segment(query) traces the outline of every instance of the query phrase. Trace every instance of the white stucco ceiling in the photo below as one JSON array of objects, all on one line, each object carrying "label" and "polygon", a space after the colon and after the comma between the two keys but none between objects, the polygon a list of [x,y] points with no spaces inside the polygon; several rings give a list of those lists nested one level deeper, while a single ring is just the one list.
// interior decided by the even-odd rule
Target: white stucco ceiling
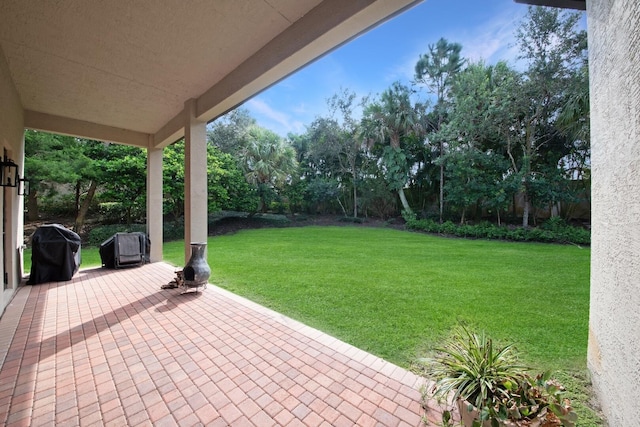
[{"label": "white stucco ceiling", "polygon": [[187,100],[196,98],[198,118],[209,121],[227,111],[321,55],[369,28],[420,0],[83,0],[1,0],[0,5],[0,48],[5,57],[25,111],[25,123],[27,127],[148,147],[168,145],[183,135],[182,111]]}]

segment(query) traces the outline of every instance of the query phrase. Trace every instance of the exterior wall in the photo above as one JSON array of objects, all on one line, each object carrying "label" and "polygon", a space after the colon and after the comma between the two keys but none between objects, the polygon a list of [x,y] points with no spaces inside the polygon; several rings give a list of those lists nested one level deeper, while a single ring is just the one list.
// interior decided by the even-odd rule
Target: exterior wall
[{"label": "exterior wall", "polygon": [[[6,256],[6,272],[0,262],[0,279],[7,274],[9,282],[6,291],[1,287],[2,279],[0,283],[0,313],[2,313],[14,294],[22,278],[22,266],[19,255],[21,251],[23,236],[23,197],[17,195],[17,190],[14,188],[0,189],[0,196],[4,193],[4,197],[0,197],[0,213],[4,209],[7,214],[6,221],[6,244],[4,248],[0,243],[0,259]],[[21,168],[24,164],[24,128],[23,109],[18,94],[12,81],[4,55],[0,48],[0,155],[5,148],[9,155]],[[23,176],[21,170],[19,175]]]},{"label": "exterior wall", "polygon": [[638,426],[640,383],[640,3],[636,0],[588,0],[587,5],[589,38],[592,144],[592,245],[590,321],[588,363],[597,395],[610,426]]}]

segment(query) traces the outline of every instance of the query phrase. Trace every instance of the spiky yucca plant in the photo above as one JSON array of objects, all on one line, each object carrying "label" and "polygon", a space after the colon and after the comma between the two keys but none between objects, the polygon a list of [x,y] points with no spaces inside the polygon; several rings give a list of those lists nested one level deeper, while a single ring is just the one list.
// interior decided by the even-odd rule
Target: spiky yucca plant
[{"label": "spiky yucca plant", "polygon": [[518,362],[516,352],[511,344],[501,348],[495,348],[492,340],[483,333],[477,334],[473,333],[465,326],[459,326],[446,346],[436,349],[441,354],[436,357],[431,374],[436,381],[435,392],[436,397],[448,397],[452,392],[454,401],[460,398],[472,404],[477,408],[482,409],[484,403],[508,396],[508,390],[524,379],[527,368]]},{"label": "spiky yucca plant", "polygon": [[[472,333],[467,327],[460,325],[446,346],[438,348],[439,355],[429,363],[428,373],[435,381],[431,393],[435,398],[447,400],[460,401],[460,411],[477,411],[477,415],[473,422],[472,426],[492,425],[529,426],[536,417],[542,426],[562,426],[571,427],[575,425],[576,416],[568,401],[563,398],[564,390],[561,385],[549,378],[548,374],[543,374],[533,377],[527,373],[527,368],[519,363],[515,348],[511,345],[495,347],[492,340],[483,333]],[[443,422],[446,426],[451,424],[451,411],[443,411]]]}]

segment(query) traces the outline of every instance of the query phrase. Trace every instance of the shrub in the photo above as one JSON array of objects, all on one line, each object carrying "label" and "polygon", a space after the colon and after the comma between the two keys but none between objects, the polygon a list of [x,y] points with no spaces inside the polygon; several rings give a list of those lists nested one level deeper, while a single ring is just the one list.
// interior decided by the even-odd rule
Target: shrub
[{"label": "shrub", "polygon": [[39,198],[39,208],[41,212],[45,212],[51,216],[71,216],[75,215],[75,196],[71,193],[66,193],[60,194],[53,192],[47,192],[45,196]]},{"label": "shrub", "polygon": [[124,210],[123,206],[121,202],[104,202],[99,204],[99,211],[101,218],[101,222],[104,223],[117,225],[121,221],[124,219]]},{"label": "shrub", "polygon": [[456,235],[457,230],[458,226],[452,222],[450,221],[446,221],[440,225],[440,233],[448,234],[452,235]]},{"label": "shrub", "polygon": [[[111,224],[98,226],[91,229],[86,238],[86,245],[91,246],[98,247],[105,241],[116,233],[121,232],[139,232],[146,233],[146,224],[133,224],[129,225],[123,224]],[[184,224],[182,220],[179,221],[165,222],[163,226],[163,241],[179,240],[184,238]]]},{"label": "shrub", "polygon": [[521,241],[530,241],[550,243],[569,243],[581,245],[590,245],[590,230],[568,225],[560,218],[552,218],[540,227],[527,229],[521,228],[510,228],[506,226],[499,226],[485,222],[474,225],[467,224],[457,225],[450,221],[440,224],[430,219],[418,219],[413,215],[404,215],[407,229],[462,237],[487,239]]},{"label": "shrub", "polygon": [[163,223],[163,241],[180,240],[184,238],[184,223],[183,219],[167,222]]},{"label": "shrub", "polygon": [[100,246],[105,241],[116,233],[121,232],[141,232],[146,233],[146,226],[143,224],[133,224],[128,226],[124,224],[114,224],[110,225],[104,225],[93,228],[89,233],[87,237],[87,246]]},{"label": "shrub", "polygon": [[[423,389],[423,407],[427,408],[426,400],[432,395],[439,401],[446,401],[450,399],[456,402],[464,425],[482,426],[486,425],[521,426],[537,425],[574,427],[577,420],[577,416],[565,394],[565,389],[557,380],[551,379],[548,372],[533,376],[519,363],[517,352],[511,344],[501,348],[483,333],[477,334],[461,325],[447,344],[438,349],[439,355],[433,359],[423,359],[419,361],[434,380],[431,390]],[[453,426],[451,410],[444,410],[442,414],[443,426]]]},{"label": "shrub", "polygon": [[365,219],[361,217],[355,217],[345,216],[341,216],[343,217],[339,217],[339,221],[343,222],[347,222],[357,224],[361,224],[365,222]]}]

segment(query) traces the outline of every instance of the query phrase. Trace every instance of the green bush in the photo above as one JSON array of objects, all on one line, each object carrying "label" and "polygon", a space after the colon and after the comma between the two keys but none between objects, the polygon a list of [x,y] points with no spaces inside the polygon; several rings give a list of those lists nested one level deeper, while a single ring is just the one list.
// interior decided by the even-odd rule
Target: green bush
[{"label": "green bush", "polygon": [[521,227],[498,226],[487,222],[472,225],[468,224],[458,225],[450,221],[440,224],[430,219],[417,219],[414,215],[405,216],[406,228],[412,230],[469,238],[520,241],[529,241],[551,243],[569,243],[581,245],[590,245],[590,231],[586,229],[569,225],[559,218],[552,218],[539,227],[526,229]]},{"label": "green bush", "polygon": [[450,221],[446,221],[440,225],[440,233],[454,235],[456,235],[457,231],[457,225]]},{"label": "green bush", "polygon": [[[86,245],[91,246],[98,247],[106,240],[118,232],[139,232],[146,233],[146,224],[134,224],[130,225],[122,224],[111,224],[109,225],[102,225],[91,229],[86,238]],[[184,238],[184,224],[181,220],[179,221],[165,222],[163,226],[163,240],[166,241],[179,240]]]},{"label": "green bush", "polygon": [[104,225],[93,228],[89,233],[87,237],[87,246],[100,246],[105,241],[116,233],[121,232],[141,232],[146,233],[146,226],[143,224],[133,224],[128,226],[124,224],[114,224],[110,225]]},{"label": "green bush", "polygon": [[124,219],[124,210],[122,202],[104,202],[99,204],[100,222],[107,224],[112,224],[116,225]]},{"label": "green bush", "polygon": [[163,241],[171,241],[184,239],[184,223],[183,219],[179,219],[179,220],[167,222],[163,223]]},{"label": "green bush", "polygon": [[46,212],[47,215],[52,216],[71,216],[75,215],[75,198],[74,194],[70,193],[61,194],[50,191],[47,191],[43,197],[38,197],[39,208],[40,212]]},{"label": "green bush", "polygon": [[343,217],[339,217],[339,221],[344,222],[352,223],[357,224],[361,224],[365,222],[366,222],[365,218],[360,217],[356,217],[342,216]]}]

